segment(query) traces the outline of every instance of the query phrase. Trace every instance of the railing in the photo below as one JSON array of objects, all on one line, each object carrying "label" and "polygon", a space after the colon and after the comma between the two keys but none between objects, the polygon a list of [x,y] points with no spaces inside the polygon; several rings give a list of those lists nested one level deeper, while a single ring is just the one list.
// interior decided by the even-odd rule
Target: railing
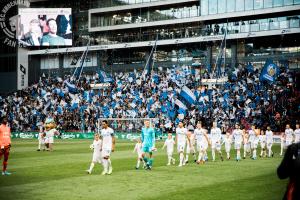
[{"label": "railing", "polygon": [[254,20],[234,22],[227,23],[213,24],[208,25],[200,27],[193,27],[170,29],[160,29],[150,32],[138,33],[140,32],[127,32],[121,35],[113,36],[107,36],[105,35],[94,38],[94,45],[105,45],[123,43],[135,42],[146,41],[150,41],[155,40],[157,33],[159,40],[174,39],[189,38],[194,37],[216,35],[223,35],[227,29],[227,34],[232,34],[245,33],[265,31],[273,30],[277,30],[293,28],[300,28],[300,16],[292,16],[290,17],[285,17],[286,21],[281,18],[273,18],[258,20]]}]

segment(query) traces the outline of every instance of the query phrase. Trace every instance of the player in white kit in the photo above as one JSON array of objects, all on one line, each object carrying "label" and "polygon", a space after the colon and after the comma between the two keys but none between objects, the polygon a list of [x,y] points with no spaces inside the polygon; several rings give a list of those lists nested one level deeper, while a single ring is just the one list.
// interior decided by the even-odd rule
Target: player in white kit
[{"label": "player in white kit", "polygon": [[250,130],[248,131],[249,139],[250,146],[252,153],[252,157],[250,157],[254,160],[256,160],[257,156],[257,148],[258,142],[259,140],[257,134],[258,136],[258,131],[260,131],[255,128],[255,125],[252,125]]},{"label": "player in white kit", "polygon": [[145,164],[143,160],[142,153],[143,155],[142,147],[142,143],[140,137],[139,139],[138,137],[137,142],[135,145],[133,152],[136,152],[137,154],[137,163],[135,169],[137,169],[138,170],[140,166],[140,163],[143,162],[145,167]]},{"label": "player in white kit", "polygon": [[182,167],[184,164],[185,166],[184,153],[184,152],[187,142],[189,146],[190,145],[189,138],[187,136],[187,129],[183,126],[183,122],[179,122],[178,127],[176,129],[176,136],[177,150],[179,154],[180,159],[179,161],[179,165],[177,166]]},{"label": "player in white kit", "polygon": [[287,124],[286,127],[284,135],[285,139],[285,148],[286,150],[288,146],[292,144],[294,140],[293,137],[294,133],[293,129],[291,129],[289,124]]},{"label": "player in white kit", "polygon": [[44,152],[45,150],[45,144],[44,129],[43,124],[41,124],[39,128],[38,141],[38,147],[37,151],[41,151],[41,149],[42,147]]},{"label": "player in white kit", "polygon": [[104,175],[108,174],[108,175],[112,174],[112,166],[110,158],[111,156],[111,152],[114,152],[115,145],[115,141],[114,132],[112,128],[108,127],[108,122],[105,120],[103,120],[102,123],[102,128],[100,132],[101,134],[100,133],[102,140],[102,158],[103,158],[102,162],[104,169],[102,173],[102,175]]},{"label": "player in white kit", "polygon": [[250,153],[250,147],[249,136],[246,130],[244,128],[243,131],[243,135],[244,139],[243,146],[243,159],[245,159],[247,155],[247,153]]},{"label": "player in white kit", "polygon": [[168,138],[166,139],[162,148],[163,150],[166,146],[167,150],[167,153],[168,161],[167,165],[171,165],[171,162],[174,166],[175,162],[175,158],[173,158],[173,154],[175,142],[172,136],[172,133],[168,133]]},{"label": "player in white kit", "polygon": [[300,142],[300,128],[299,124],[296,124],[296,129],[294,130],[294,134],[295,138],[294,143],[296,143]]},{"label": "player in white kit", "polygon": [[95,165],[95,164],[99,163],[100,165],[102,162],[101,153],[102,143],[102,139],[101,141],[100,136],[97,132],[94,136],[94,140],[92,144],[90,145],[90,149],[93,149],[93,152],[92,161],[90,165],[90,168],[87,170],[86,170],[88,174],[91,174],[93,169]]},{"label": "player in white kit", "polygon": [[189,154],[192,154],[194,159],[194,162],[196,162],[195,142],[194,127],[191,125],[189,125],[188,128],[188,132],[187,136],[189,139],[190,143],[191,144],[186,146],[186,155],[185,162],[187,165],[189,158]]},{"label": "player in white kit", "polygon": [[266,157],[266,138],[265,134],[263,130],[261,130],[260,133],[259,139],[261,150],[260,157]]},{"label": "player in white kit", "polygon": [[216,150],[219,154],[222,161],[223,161],[223,158],[221,149],[221,145],[222,133],[221,129],[217,127],[217,122],[213,122],[213,125],[210,132],[211,138],[212,157],[212,160],[215,161],[215,152]]},{"label": "player in white kit", "polygon": [[197,127],[194,131],[196,143],[197,150],[199,153],[198,157],[197,164],[204,164],[205,162],[205,157],[206,153],[209,143],[209,139],[207,134],[207,130],[203,128],[201,122],[199,122],[197,123]]},{"label": "player in white kit", "polygon": [[232,134],[234,143],[234,147],[235,147],[237,153],[236,154],[236,161],[240,161],[241,159],[240,151],[243,141],[243,131],[241,130],[239,125],[237,124],[236,124]]},{"label": "player in white kit", "polygon": [[227,160],[231,159],[230,158],[230,153],[232,141],[232,137],[228,131],[225,136],[223,141],[225,145],[225,149],[227,157]]},{"label": "player in white kit", "polygon": [[273,158],[274,155],[273,150],[272,152],[273,138],[273,133],[270,127],[271,126],[268,126],[266,132],[266,143],[268,154],[269,159],[272,155]]}]

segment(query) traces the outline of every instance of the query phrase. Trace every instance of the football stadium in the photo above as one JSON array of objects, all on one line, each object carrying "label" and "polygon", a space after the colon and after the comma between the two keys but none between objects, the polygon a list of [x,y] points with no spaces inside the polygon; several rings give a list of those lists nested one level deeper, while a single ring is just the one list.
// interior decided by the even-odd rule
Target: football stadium
[{"label": "football stadium", "polygon": [[0,199],[15,200],[55,199],[70,200],[84,199],[123,200],[198,199],[210,200],[229,199],[247,200],[254,199],[275,200],[279,199],[300,200],[300,0],[83,0],[0,0],[0,7],[0,157],[1,168],[0,181]]}]

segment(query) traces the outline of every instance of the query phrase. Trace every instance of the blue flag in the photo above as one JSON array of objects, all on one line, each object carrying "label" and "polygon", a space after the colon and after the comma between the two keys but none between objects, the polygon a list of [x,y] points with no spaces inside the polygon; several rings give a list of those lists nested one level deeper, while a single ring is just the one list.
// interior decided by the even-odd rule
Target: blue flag
[{"label": "blue flag", "polygon": [[191,105],[195,103],[196,99],[196,98],[195,94],[187,87],[185,86],[181,89],[180,96],[183,97],[190,105],[191,103]]},{"label": "blue flag", "polygon": [[253,73],[254,72],[254,68],[252,64],[249,62],[246,67],[246,68],[249,73]]},{"label": "blue flag", "polygon": [[110,83],[114,82],[113,78],[108,74],[105,72],[101,70],[98,71],[98,77],[99,75],[100,82],[105,83]]},{"label": "blue flag", "polygon": [[73,84],[69,83],[68,81],[64,81],[64,82],[68,88],[68,89],[70,93],[74,94],[78,92],[77,87]]},{"label": "blue flag", "polygon": [[259,79],[261,80],[259,81],[265,81],[272,84],[273,83],[274,83],[276,79],[279,74],[279,68],[271,59],[267,59],[265,64],[263,68],[262,69]]}]

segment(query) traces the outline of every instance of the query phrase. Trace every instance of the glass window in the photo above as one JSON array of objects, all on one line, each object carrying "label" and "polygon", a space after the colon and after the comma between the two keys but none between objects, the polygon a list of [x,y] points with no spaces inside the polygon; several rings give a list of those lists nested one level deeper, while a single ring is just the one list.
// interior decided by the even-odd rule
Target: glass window
[{"label": "glass window", "polygon": [[278,18],[279,24],[281,29],[288,28],[288,21],[286,17],[280,17]]},{"label": "glass window", "polygon": [[294,0],[294,4],[300,4],[300,0]]},{"label": "glass window", "polygon": [[263,0],[254,0],[254,9],[262,9],[263,7]]},{"label": "glass window", "polygon": [[218,13],[225,13],[226,11],[226,0],[218,0]]},{"label": "glass window", "polygon": [[271,18],[270,20],[269,18],[270,26],[270,30],[274,30],[279,29],[279,22],[278,24],[277,18]]},{"label": "glass window", "polygon": [[283,0],[273,0],[273,3],[274,7],[278,6],[282,6],[283,4]]},{"label": "glass window", "polygon": [[245,10],[253,10],[253,0],[245,0]]},{"label": "glass window", "polygon": [[248,21],[242,21],[241,24],[241,32],[249,32],[250,31],[250,27],[248,23]]},{"label": "glass window", "polygon": [[201,0],[201,15],[208,15],[208,1],[210,0]]},{"label": "glass window", "polygon": [[273,5],[272,6],[273,0],[264,0],[264,8],[271,8]]},{"label": "glass window", "polygon": [[244,0],[236,0],[236,11],[244,11],[245,9],[244,10],[245,2]]},{"label": "glass window", "polygon": [[284,0],[284,5],[292,5],[293,4],[293,0]]},{"label": "glass window", "polygon": [[299,18],[298,17],[294,17],[290,19],[290,28],[298,28],[299,26]]},{"label": "glass window", "polygon": [[218,0],[209,0],[209,14],[217,14],[218,2]]},{"label": "glass window", "polygon": [[269,30],[269,26],[268,19],[261,19],[263,20],[259,20],[260,26],[260,31],[264,31]]},{"label": "glass window", "polygon": [[235,4],[236,6],[235,1],[236,0],[230,0],[228,1],[227,2],[227,12],[234,12],[235,10]]},{"label": "glass window", "polygon": [[259,31],[259,25],[257,21],[258,20],[251,20],[250,23],[251,30],[252,32]]}]

